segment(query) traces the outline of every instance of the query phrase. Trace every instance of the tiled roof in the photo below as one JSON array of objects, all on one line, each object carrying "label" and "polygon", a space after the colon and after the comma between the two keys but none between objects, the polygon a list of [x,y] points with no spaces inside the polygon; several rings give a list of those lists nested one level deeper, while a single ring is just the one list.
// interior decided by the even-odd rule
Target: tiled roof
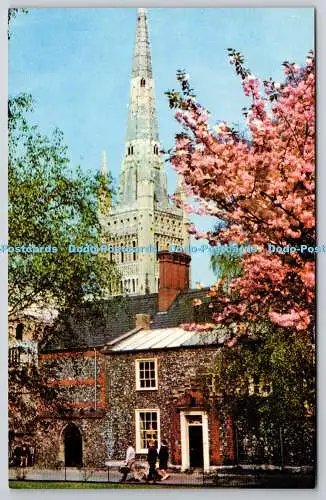
[{"label": "tiled roof", "polygon": [[[183,323],[202,322],[209,321],[211,318],[211,312],[207,306],[210,301],[207,297],[208,288],[204,289],[194,290],[187,290],[179,294],[167,312],[158,312],[153,316],[151,328],[170,327],[177,326]],[[193,299],[199,299],[203,302],[199,309],[193,306]]]},{"label": "tiled roof", "polygon": [[[102,346],[135,328],[135,316],[139,313],[151,315],[151,330],[155,330],[176,327],[183,323],[202,322],[209,321],[212,312],[208,307],[209,300],[207,296],[208,288],[199,290],[187,290],[179,294],[167,312],[158,312],[158,293],[139,296],[113,297],[105,301],[94,303],[89,303],[80,308],[67,318],[61,318],[60,326],[50,340],[42,347],[42,351],[48,351]],[[194,298],[202,300],[202,305],[198,308],[193,306]]]}]

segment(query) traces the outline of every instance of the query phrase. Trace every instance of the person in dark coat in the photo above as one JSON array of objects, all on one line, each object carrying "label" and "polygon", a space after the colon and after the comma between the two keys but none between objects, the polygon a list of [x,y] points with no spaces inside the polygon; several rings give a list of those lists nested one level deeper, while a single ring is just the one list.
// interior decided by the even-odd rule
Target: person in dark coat
[{"label": "person in dark coat", "polygon": [[168,460],[169,457],[168,444],[166,440],[162,440],[158,456],[159,460],[159,471],[158,471],[161,477],[161,480],[166,480],[169,476],[169,474],[167,474]]},{"label": "person in dark coat", "polygon": [[157,449],[154,440],[150,440],[148,450],[147,461],[149,465],[149,471],[147,480],[150,481],[156,481],[156,463],[158,455]]},{"label": "person in dark coat", "polygon": [[18,445],[14,448],[13,457],[13,461],[15,466],[21,466],[21,457],[22,447],[20,444],[16,444]]}]

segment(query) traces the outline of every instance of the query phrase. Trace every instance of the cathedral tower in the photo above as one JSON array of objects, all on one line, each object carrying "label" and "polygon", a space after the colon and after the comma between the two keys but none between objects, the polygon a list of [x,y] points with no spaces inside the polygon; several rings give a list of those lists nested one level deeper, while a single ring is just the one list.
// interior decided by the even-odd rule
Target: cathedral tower
[{"label": "cathedral tower", "polygon": [[183,211],[169,202],[167,191],[167,178],[159,140],[158,127],[155,103],[155,91],[152,67],[146,8],[139,8],[137,14],[137,23],[129,101],[129,111],[127,132],[120,176],[117,205],[111,210],[110,216],[103,221],[106,229],[111,234],[114,245],[124,247],[125,251],[114,254],[114,259],[122,276],[121,291],[131,294],[153,293],[158,291],[159,272],[156,252],[170,244],[185,245],[189,243],[187,229],[187,221]]}]

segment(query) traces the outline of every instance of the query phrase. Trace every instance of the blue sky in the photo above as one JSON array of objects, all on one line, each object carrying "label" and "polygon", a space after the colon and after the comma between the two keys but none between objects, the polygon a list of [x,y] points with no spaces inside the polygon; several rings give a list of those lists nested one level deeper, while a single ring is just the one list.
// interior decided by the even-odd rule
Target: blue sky
[{"label": "blue sky", "polygon": [[[119,174],[127,123],[129,87],[136,20],[136,10],[132,8],[83,9],[61,8],[29,9],[28,15],[20,15],[13,23],[13,35],[9,48],[9,93],[29,92],[35,99],[34,122],[40,126],[42,132],[48,134],[57,126],[63,131],[72,165],[81,165],[85,170],[99,169],[101,150],[107,150],[109,169],[117,180]],[[173,146],[175,133],[178,129],[164,94],[166,90],[177,87],[175,76],[177,68],[185,69],[191,75],[191,82],[201,103],[211,111],[212,121],[223,120],[242,124],[241,109],[249,103],[241,92],[241,85],[227,59],[227,48],[231,47],[241,51],[245,56],[247,65],[255,75],[263,79],[271,77],[279,81],[282,77],[281,63],[286,60],[304,63],[307,52],[314,47],[314,10],[309,8],[201,8],[149,9],[149,22],[161,144],[166,148]],[[213,280],[213,275],[209,268],[209,256],[192,256],[192,284],[199,281],[208,286]],[[204,229],[212,225],[212,220],[195,217],[194,221]],[[169,192],[174,190],[175,174],[168,166]]]}]

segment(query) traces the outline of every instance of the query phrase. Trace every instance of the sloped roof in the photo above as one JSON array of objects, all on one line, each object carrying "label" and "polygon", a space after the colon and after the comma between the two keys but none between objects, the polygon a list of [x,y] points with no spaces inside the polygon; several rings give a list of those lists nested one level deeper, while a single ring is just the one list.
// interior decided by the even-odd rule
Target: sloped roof
[{"label": "sloped roof", "polygon": [[200,332],[188,331],[180,327],[172,327],[168,328],[161,328],[150,330],[143,329],[134,331],[128,336],[124,336],[113,341],[107,350],[113,352],[149,350],[193,346],[219,344],[219,340],[217,337],[216,333],[208,331]]},{"label": "sloped roof", "polygon": [[[151,330],[179,327],[181,323],[204,322],[209,321],[211,317],[211,311],[208,307],[209,300],[207,296],[208,288],[199,290],[186,290],[180,293],[167,312],[158,312],[158,293],[139,296],[113,297],[105,301],[86,304],[72,313],[69,317],[62,318],[60,324],[52,338],[40,349],[44,352],[102,346],[135,328],[135,316],[139,313],[151,315]],[[201,299],[202,305],[198,308],[194,308],[193,299]]]}]

